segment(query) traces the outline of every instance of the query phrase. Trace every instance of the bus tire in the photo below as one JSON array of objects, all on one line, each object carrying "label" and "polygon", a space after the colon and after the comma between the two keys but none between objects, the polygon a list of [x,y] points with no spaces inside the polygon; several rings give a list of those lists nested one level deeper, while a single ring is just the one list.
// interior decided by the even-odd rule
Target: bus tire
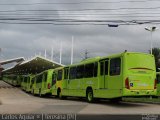
[{"label": "bus tire", "polygon": [[62,94],[61,89],[58,89],[58,90],[57,94],[58,98],[62,100],[62,99],[66,99],[65,98]]},{"label": "bus tire", "polygon": [[89,103],[92,103],[94,100],[93,94],[93,90],[92,89],[88,89],[87,91],[86,98]]},{"label": "bus tire", "polygon": [[57,92],[57,96],[60,100],[61,98],[61,89],[58,89]]}]

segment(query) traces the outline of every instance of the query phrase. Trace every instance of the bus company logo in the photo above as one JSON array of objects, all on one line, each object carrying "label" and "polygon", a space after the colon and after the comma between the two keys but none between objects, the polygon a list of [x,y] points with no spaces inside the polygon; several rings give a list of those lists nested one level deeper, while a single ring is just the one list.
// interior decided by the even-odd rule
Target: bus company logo
[{"label": "bus company logo", "polygon": [[148,84],[144,83],[139,83],[138,86],[143,86],[144,87],[148,86]]},{"label": "bus company logo", "polygon": [[130,83],[130,87],[133,87],[133,83]]},{"label": "bus company logo", "polygon": [[148,72],[144,71],[137,71],[140,73],[144,73],[144,74]]}]

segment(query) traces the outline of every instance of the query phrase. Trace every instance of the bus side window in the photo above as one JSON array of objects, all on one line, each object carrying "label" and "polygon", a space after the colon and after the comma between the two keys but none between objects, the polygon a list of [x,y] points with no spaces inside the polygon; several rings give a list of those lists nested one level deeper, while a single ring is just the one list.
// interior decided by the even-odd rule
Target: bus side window
[{"label": "bus side window", "polygon": [[23,81],[23,77],[21,77],[20,80]]},{"label": "bus side window", "polygon": [[34,79],[36,78],[32,78],[31,83],[34,84]]},{"label": "bus side window", "polygon": [[116,75],[120,75],[121,59],[119,58],[114,58],[110,60],[110,75],[112,76]]},{"label": "bus side window", "polygon": [[39,83],[40,79],[39,81],[39,76],[37,76],[36,79],[36,83]]},{"label": "bus side window", "polygon": [[68,68],[64,68],[64,79],[68,79]]},{"label": "bus side window", "polygon": [[28,84],[30,80],[30,77],[28,77],[27,82]]},{"label": "bus side window", "polygon": [[43,76],[44,75],[40,75],[40,84],[42,82]]},{"label": "bus side window", "polygon": [[105,75],[108,75],[108,61],[105,61]]},{"label": "bus side window", "polygon": [[95,62],[94,67],[94,77],[97,77],[98,63],[99,62]]},{"label": "bus side window", "polygon": [[47,73],[44,73],[44,80],[46,83],[47,79]]},{"label": "bus side window", "polygon": [[53,86],[56,82],[56,74],[54,72],[52,75],[52,84]]},{"label": "bus side window", "polygon": [[60,80],[62,80],[62,70],[58,70],[58,74],[57,78],[58,82]]},{"label": "bus side window", "polygon": [[72,67],[71,69],[70,67],[69,79],[75,79],[76,77],[76,67]]},{"label": "bus side window", "polygon": [[94,64],[95,63],[90,63],[92,64],[86,64],[85,67],[85,76],[86,78],[93,77]]},{"label": "bus side window", "polygon": [[37,77],[37,83],[41,83],[42,81],[42,77],[44,76],[40,75]]},{"label": "bus side window", "polygon": [[24,82],[27,83],[28,77],[25,77],[25,78]]},{"label": "bus side window", "polygon": [[104,61],[100,62],[100,75],[104,75],[104,62],[102,62]]},{"label": "bus side window", "polygon": [[83,78],[84,70],[84,65],[79,65],[81,66],[77,66],[77,70],[76,77],[78,79]]}]

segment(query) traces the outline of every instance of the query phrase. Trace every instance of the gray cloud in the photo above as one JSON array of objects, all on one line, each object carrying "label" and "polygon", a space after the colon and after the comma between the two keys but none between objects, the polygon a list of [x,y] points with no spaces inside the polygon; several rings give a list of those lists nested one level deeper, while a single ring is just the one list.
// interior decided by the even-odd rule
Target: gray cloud
[{"label": "gray cloud", "polygon": [[[0,47],[2,48],[1,59],[7,59],[15,57],[23,56],[27,58],[35,55],[40,53],[44,56],[44,51],[46,48],[48,59],[50,56],[52,46],[54,49],[54,57],[56,61],[59,61],[59,57],[60,41],[63,45],[63,52],[62,61],[65,65],[70,63],[71,38],[74,36],[74,62],[80,61],[84,56],[85,50],[88,50],[90,57],[110,55],[111,54],[123,52],[124,50],[140,52],[147,52],[150,48],[150,32],[143,30],[147,26],[152,26],[150,25],[133,25],[127,26],[129,25],[120,26],[116,28],[110,28],[106,25],[79,25],[75,26],[63,25],[60,26],[56,25],[42,25],[6,24],[0,24]],[[38,10],[45,9],[66,9],[101,8],[106,8],[110,9],[114,8],[131,7],[156,7],[157,2],[132,3],[131,3],[129,1],[128,3],[106,4],[90,4],[68,5],[48,5],[14,6],[1,6],[0,10],[7,10],[30,9],[34,9]],[[156,48],[160,46],[159,39],[159,32],[158,30],[153,33],[153,44]],[[121,19],[128,20],[141,19],[145,18],[134,17],[136,18],[128,17],[111,17],[105,18],[106,19]],[[122,13],[145,12],[143,11],[133,11],[127,10],[125,11],[107,11],[102,13]],[[47,18],[51,18],[51,15],[45,15],[46,13],[38,12],[32,12],[27,13],[28,14],[32,14],[38,17],[43,16],[43,15]],[[103,19],[105,17],[93,16],[87,16],[77,17],[80,19]],[[66,18],[61,14],[67,12],[49,12],[49,14],[55,14],[54,18]],[[20,4],[27,3],[33,3],[33,1],[22,1],[16,0],[12,3],[22,3]],[[35,0],[34,3],[39,2],[46,3],[52,1]],[[89,14],[98,13],[95,11],[90,11]],[[3,3],[6,4],[11,3],[9,0]],[[58,2],[67,2],[65,1],[55,1]],[[70,1],[69,2],[75,2],[75,0]],[[84,12],[80,12],[81,14],[85,14]],[[151,17],[147,19],[152,19]]]}]

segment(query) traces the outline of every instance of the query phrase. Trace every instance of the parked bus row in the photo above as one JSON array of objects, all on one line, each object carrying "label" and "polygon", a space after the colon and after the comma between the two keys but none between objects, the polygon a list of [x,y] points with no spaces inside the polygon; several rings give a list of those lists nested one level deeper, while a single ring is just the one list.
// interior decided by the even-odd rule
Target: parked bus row
[{"label": "parked bus row", "polygon": [[[137,53],[125,52],[123,53],[114,55],[106,57],[101,57],[91,58],[84,60],[79,63],[71,65],[67,65],[67,66],[54,69],[47,70],[38,74],[34,75],[30,75],[16,76],[13,75],[3,76],[5,81],[10,83],[14,85],[14,77],[17,77],[17,81],[17,85],[21,85],[22,89],[33,94],[37,94],[40,96],[47,95],[45,94],[57,96],[62,99],[70,96],[81,97],[85,97],[88,102],[92,102],[96,98],[105,98],[113,100],[119,100],[123,97],[134,96],[157,96],[157,85],[155,63],[154,56],[149,54],[141,53]],[[18,81],[20,79],[20,83]]]},{"label": "parked bus row", "polygon": [[14,86],[18,86],[17,87],[21,86],[21,82],[23,78],[23,76],[19,76],[12,74],[8,75],[3,75],[2,79],[6,82]]}]

